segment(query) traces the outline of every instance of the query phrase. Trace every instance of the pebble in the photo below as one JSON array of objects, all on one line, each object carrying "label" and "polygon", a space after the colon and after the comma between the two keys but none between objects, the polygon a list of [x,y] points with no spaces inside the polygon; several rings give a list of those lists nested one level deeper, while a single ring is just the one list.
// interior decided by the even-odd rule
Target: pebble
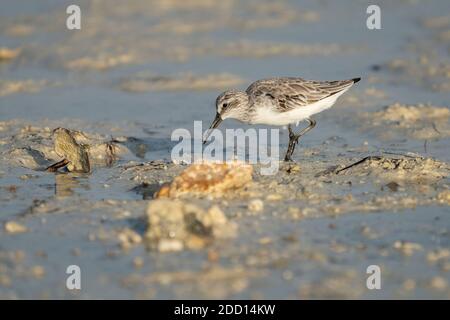
[{"label": "pebble", "polygon": [[400,251],[404,254],[408,256],[412,255],[414,252],[415,251],[422,250],[422,246],[420,244],[409,242],[400,241],[396,241],[394,244],[394,248]]},{"label": "pebble", "polygon": [[236,236],[237,224],[230,222],[220,208],[216,205],[211,206],[207,211],[193,203],[178,200],[158,199],[150,202],[147,209],[147,219],[148,225],[145,237],[151,247],[161,252],[184,250],[184,248],[193,249],[200,249],[204,247],[215,238],[231,238]]},{"label": "pebble", "polygon": [[10,221],[5,223],[5,228],[6,232],[13,234],[22,233],[29,231],[27,227],[22,225],[17,222],[13,221]]},{"label": "pebble", "polygon": [[133,259],[133,264],[136,269],[139,269],[143,267],[144,263],[144,261],[142,257],[138,256]]},{"label": "pebble", "polygon": [[182,241],[174,239],[162,239],[158,242],[158,246],[157,248],[159,252],[166,252],[179,251],[183,250],[184,246]]},{"label": "pebble", "polygon": [[435,250],[428,253],[427,256],[427,261],[433,263],[443,259],[446,259],[450,257],[450,250],[446,249],[438,249],[440,250]]},{"label": "pebble", "polygon": [[38,278],[38,279],[43,277],[45,275],[45,271],[44,267],[37,265],[35,266],[33,266],[30,271],[33,276],[33,277]]},{"label": "pebble", "polygon": [[263,211],[264,207],[264,204],[262,200],[258,199],[254,199],[250,201],[248,205],[248,210],[254,213],[257,213]]},{"label": "pebble", "polygon": [[434,277],[433,277],[430,282],[430,287],[436,290],[441,291],[445,290],[447,287],[448,286],[447,281],[445,278],[438,276]]},{"label": "pebble", "polygon": [[278,201],[283,199],[283,196],[279,194],[269,194],[266,198],[266,200],[271,201]]}]

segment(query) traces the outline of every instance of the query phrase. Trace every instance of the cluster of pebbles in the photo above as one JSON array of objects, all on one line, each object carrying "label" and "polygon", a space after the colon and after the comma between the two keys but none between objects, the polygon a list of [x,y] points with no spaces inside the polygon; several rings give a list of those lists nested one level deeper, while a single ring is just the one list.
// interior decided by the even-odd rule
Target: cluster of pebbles
[{"label": "cluster of pebbles", "polygon": [[146,232],[145,236],[152,248],[162,252],[183,250],[184,248],[195,249],[199,249],[203,248],[210,242],[215,239],[224,239],[236,237],[237,225],[229,221],[219,207],[215,205],[205,210],[194,204],[186,201],[163,199],[150,201],[147,211],[148,228]]}]

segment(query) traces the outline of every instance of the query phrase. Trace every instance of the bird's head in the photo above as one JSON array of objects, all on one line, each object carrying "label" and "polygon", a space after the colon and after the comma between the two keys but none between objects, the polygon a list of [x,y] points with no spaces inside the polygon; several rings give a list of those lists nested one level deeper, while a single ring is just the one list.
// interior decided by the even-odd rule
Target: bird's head
[{"label": "bird's head", "polygon": [[222,120],[230,118],[240,119],[240,115],[245,111],[248,103],[248,95],[244,92],[236,90],[229,90],[222,93],[217,97],[216,102],[216,113],[220,116]]},{"label": "bird's head", "polygon": [[210,127],[204,139],[204,144],[212,131],[214,129],[218,127],[223,120],[230,118],[241,120],[247,111],[248,101],[248,96],[245,92],[236,90],[229,90],[222,93],[217,97],[216,102],[216,114],[215,118]]}]

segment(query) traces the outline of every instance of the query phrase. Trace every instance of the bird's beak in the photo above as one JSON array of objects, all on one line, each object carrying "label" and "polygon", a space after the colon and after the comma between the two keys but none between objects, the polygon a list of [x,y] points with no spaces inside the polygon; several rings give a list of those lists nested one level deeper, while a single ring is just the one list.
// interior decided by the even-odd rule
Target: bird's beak
[{"label": "bird's beak", "polygon": [[217,113],[216,114],[215,118],[210,127],[206,133],[203,139],[203,144],[205,144],[213,129],[217,128],[223,120],[220,115],[221,114]]}]

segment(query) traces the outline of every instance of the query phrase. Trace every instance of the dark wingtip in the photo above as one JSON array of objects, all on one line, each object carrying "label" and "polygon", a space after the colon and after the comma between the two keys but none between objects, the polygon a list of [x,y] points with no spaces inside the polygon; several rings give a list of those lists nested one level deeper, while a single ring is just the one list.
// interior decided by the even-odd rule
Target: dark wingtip
[{"label": "dark wingtip", "polygon": [[354,83],[356,83],[360,81],[361,79],[359,76],[358,78],[354,78],[352,79]]}]

